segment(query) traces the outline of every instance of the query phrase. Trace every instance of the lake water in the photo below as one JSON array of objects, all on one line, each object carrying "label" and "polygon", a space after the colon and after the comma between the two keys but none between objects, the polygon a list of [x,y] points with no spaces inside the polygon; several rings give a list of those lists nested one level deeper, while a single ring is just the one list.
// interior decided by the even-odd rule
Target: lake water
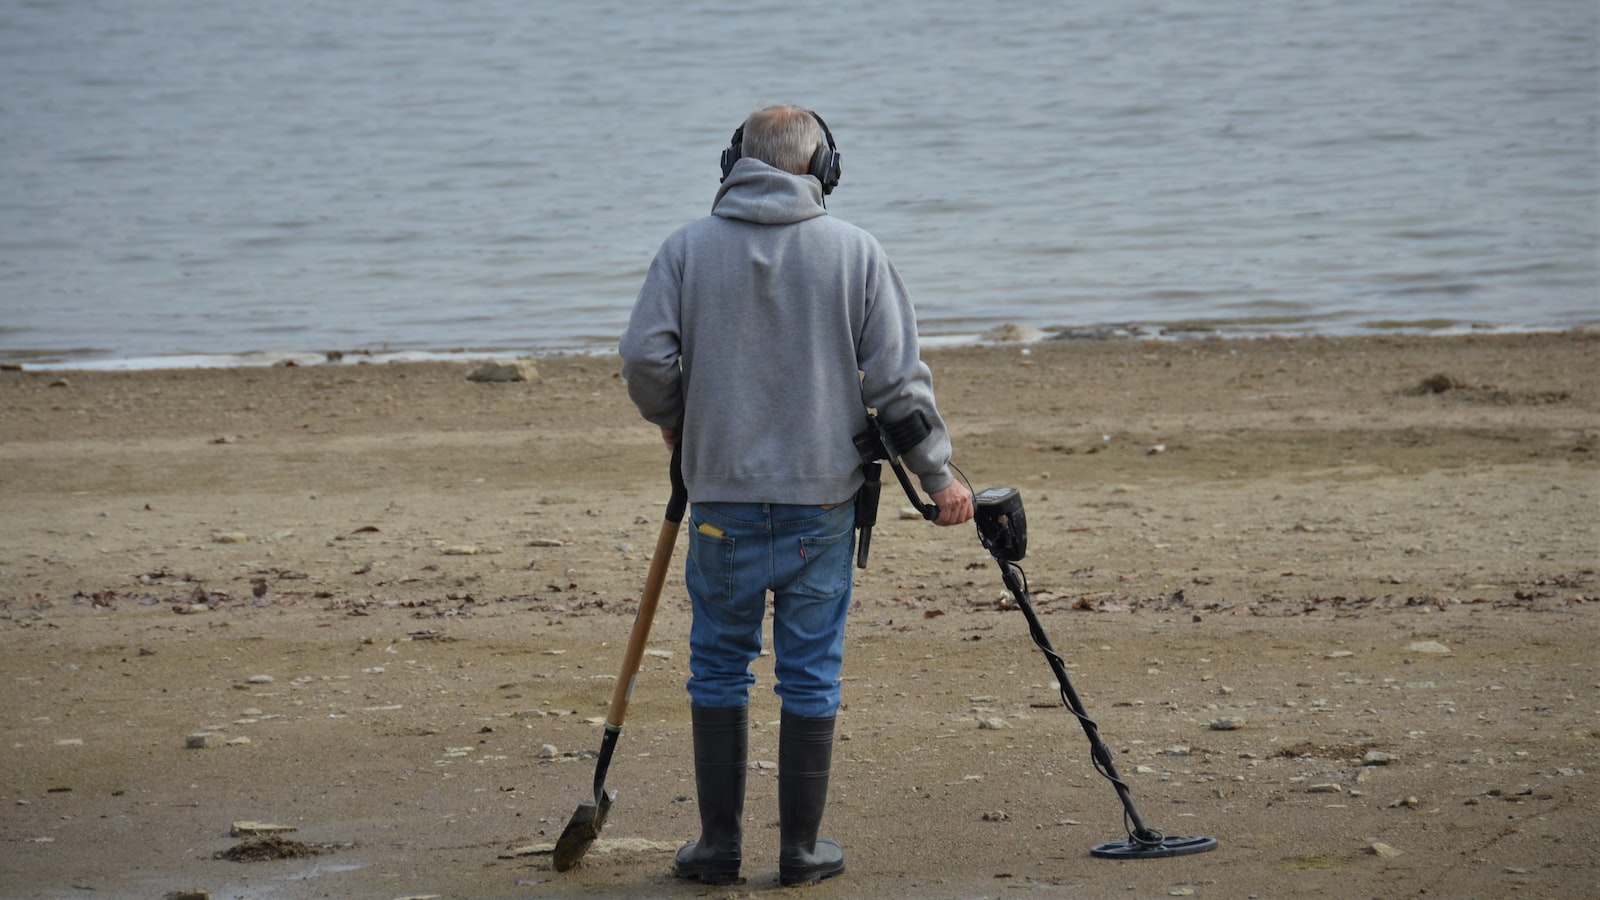
[{"label": "lake water", "polygon": [[959,340],[1000,324],[1080,329],[1131,322],[1153,333],[1248,334],[1565,327],[1600,322],[1600,15],[1592,0],[1113,0],[800,4],[771,2],[561,3],[532,0],[285,0],[249,4],[191,0],[7,0],[0,16],[0,359],[62,364],[260,351],[543,351],[614,346],[651,255],[670,230],[706,212],[717,185],[719,151],[750,108],[787,100],[814,106],[835,130],[845,169],[831,211],[877,234],[911,288],[925,335]]}]

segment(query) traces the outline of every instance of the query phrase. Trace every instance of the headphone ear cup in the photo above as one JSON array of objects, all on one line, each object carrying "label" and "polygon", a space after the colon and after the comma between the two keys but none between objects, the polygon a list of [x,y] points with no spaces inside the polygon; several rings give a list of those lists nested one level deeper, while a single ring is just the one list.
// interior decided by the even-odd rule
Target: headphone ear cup
[{"label": "headphone ear cup", "polygon": [[809,174],[817,178],[821,184],[824,195],[830,194],[839,181],[842,173],[841,159],[832,134],[823,118],[813,110],[809,112],[824,133],[825,142],[817,148],[810,163]]},{"label": "headphone ear cup", "polygon": [[840,156],[830,143],[818,147],[812,158],[808,173],[821,183],[824,195],[830,194],[838,182],[841,174]]},{"label": "headphone ear cup", "polygon": [[720,163],[722,176],[719,181],[725,181],[735,164],[742,156],[743,125],[740,125],[733,134],[728,147],[722,151]]}]

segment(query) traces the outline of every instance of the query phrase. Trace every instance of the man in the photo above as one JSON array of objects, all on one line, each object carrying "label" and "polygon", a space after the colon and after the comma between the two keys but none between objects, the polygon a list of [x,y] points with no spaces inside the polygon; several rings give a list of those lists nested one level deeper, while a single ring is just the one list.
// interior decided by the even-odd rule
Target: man
[{"label": "man", "polygon": [[751,662],[759,655],[767,591],[773,594],[776,692],[782,700],[779,751],[780,881],[785,885],[812,883],[844,871],[844,854],[835,840],[817,837],[827,797],[846,617],[851,594],[855,496],[865,479],[852,436],[866,429],[868,407],[890,424],[923,415],[932,432],[901,456],[938,508],[937,525],[956,525],[972,519],[972,495],[949,471],[950,440],[935,405],[929,368],[920,360],[913,309],[897,273],[872,235],[828,215],[823,200],[839,178],[839,156],[820,116],[788,104],[759,110],[746,120],[723,157],[724,178],[710,214],[669,236],[652,263],[619,347],[629,394],[644,418],[659,427],[668,446],[681,441],[681,465],[692,509],[685,582],[692,602],[690,695],[701,834],[675,857],[675,874],[713,884],[737,882],[741,860]]}]

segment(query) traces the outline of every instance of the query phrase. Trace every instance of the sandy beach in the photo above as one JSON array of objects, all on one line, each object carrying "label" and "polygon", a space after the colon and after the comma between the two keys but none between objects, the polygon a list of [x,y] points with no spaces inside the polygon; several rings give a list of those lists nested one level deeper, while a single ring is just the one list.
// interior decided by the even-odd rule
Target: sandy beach
[{"label": "sandy beach", "polygon": [[[1029,519],[1028,582],[1043,623],[1150,827],[1218,840],[1215,852],[1161,860],[1103,861],[1088,849],[1123,837],[1122,809],[976,535],[901,517],[905,499],[887,488],[869,567],[857,574],[827,832],[845,846],[849,869],[804,896],[1570,897],[1600,892],[1600,656],[1600,334],[1037,343],[928,351],[959,464],[975,485],[1019,488]],[[612,357],[540,358],[537,381],[478,384],[461,363],[359,364],[145,372],[0,371],[0,668],[4,673],[0,894],[6,897],[437,898],[777,895],[776,704],[766,657],[755,693],[743,884],[714,890],[671,877],[671,852],[695,835],[680,542],[608,784],[619,794],[600,841],[575,871],[554,873],[547,850],[590,787],[604,717],[666,503],[666,451],[629,405]],[[246,822],[275,825],[283,860],[225,860]]]}]

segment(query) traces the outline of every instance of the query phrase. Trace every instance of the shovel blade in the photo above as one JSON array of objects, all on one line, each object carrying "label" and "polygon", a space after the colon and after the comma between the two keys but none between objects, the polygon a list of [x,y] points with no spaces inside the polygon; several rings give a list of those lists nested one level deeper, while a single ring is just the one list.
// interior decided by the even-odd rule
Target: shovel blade
[{"label": "shovel blade", "polygon": [[580,803],[558,840],[552,855],[554,870],[566,871],[577,865],[597,839],[604,825],[617,792],[613,791],[602,791],[597,801],[587,800]]}]

